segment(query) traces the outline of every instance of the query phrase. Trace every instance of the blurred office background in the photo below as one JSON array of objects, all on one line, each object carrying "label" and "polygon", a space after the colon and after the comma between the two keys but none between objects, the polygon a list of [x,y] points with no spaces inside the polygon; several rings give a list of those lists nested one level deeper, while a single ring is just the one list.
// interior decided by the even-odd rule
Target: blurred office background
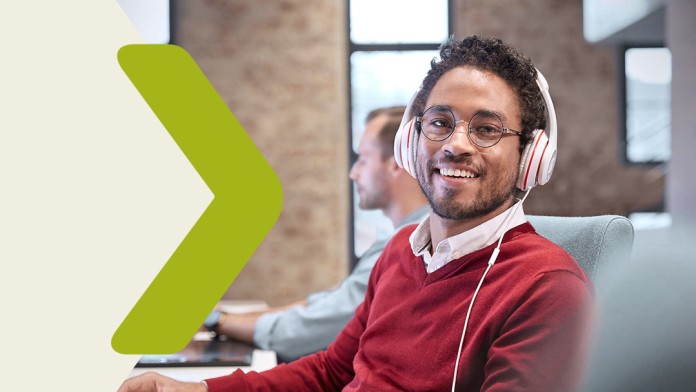
[{"label": "blurred office background", "polygon": [[[696,135],[696,24],[696,1],[690,0],[443,0],[416,1],[376,0],[161,0],[159,10],[165,23],[147,41],[179,44],[191,54],[279,176],[284,190],[283,210],[277,223],[234,283],[225,297],[262,299],[274,305],[302,298],[311,291],[333,287],[347,274],[353,262],[375,236],[383,235],[389,227],[377,212],[360,212],[347,175],[367,111],[378,106],[405,104],[423,76],[439,44],[451,33],[461,36],[476,34],[497,36],[528,54],[549,81],[559,120],[559,157],[551,183],[533,190],[524,207],[528,214],[576,216],[615,214],[630,216],[637,230],[637,246],[654,231],[696,221],[696,210],[693,206]],[[119,0],[125,7],[146,2]]]}]

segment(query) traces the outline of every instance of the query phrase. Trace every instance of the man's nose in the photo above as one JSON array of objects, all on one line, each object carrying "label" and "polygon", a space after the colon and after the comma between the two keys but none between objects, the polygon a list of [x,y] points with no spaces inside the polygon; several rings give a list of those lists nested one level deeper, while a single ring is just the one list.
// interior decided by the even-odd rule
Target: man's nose
[{"label": "man's nose", "polygon": [[349,171],[349,178],[354,181],[356,180],[357,170],[356,171],[357,162],[351,166],[351,167]]},{"label": "man's nose", "polygon": [[454,132],[450,136],[445,142],[443,148],[447,151],[454,155],[469,153],[470,154],[474,151],[476,151],[476,147],[471,141],[469,137],[468,123],[459,120],[455,126]]}]

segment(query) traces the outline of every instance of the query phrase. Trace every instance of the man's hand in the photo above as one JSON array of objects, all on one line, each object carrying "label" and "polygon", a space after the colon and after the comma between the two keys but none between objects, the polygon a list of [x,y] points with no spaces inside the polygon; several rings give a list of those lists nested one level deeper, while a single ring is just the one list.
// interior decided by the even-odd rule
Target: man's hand
[{"label": "man's hand", "polygon": [[214,329],[218,333],[246,343],[253,344],[253,337],[255,325],[260,315],[256,314],[225,314],[224,318],[222,318],[220,324]]},{"label": "man's hand", "polygon": [[149,372],[127,380],[120,387],[117,392],[207,392],[207,386],[203,383],[187,383],[181,382],[154,372]]},{"label": "man's hand", "polygon": [[227,336],[233,339],[254,345],[253,337],[256,323],[259,318],[266,313],[273,312],[283,311],[296,306],[307,306],[307,300],[302,300],[290,304],[261,311],[236,314],[228,313],[223,313],[218,325],[215,329],[216,333]]}]

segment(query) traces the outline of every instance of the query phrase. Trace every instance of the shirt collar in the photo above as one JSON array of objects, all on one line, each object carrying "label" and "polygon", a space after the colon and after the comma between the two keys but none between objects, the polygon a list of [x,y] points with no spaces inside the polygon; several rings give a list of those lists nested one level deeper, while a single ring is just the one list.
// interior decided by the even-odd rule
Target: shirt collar
[{"label": "shirt collar", "polygon": [[[526,222],[522,206],[513,211],[514,205],[507,210],[495,217],[471,229],[443,240],[435,248],[434,254],[430,253],[431,236],[429,222],[430,216],[425,217],[411,235],[409,240],[414,256],[423,256],[424,264],[429,265],[431,260],[437,256],[442,266],[450,261],[483,248],[498,240],[507,230]],[[514,213],[507,227],[502,226],[510,213]]]}]

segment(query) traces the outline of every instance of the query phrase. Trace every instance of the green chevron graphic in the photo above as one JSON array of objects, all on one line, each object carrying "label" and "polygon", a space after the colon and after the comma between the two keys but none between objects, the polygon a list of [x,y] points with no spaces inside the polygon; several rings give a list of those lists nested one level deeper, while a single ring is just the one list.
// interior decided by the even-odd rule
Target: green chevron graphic
[{"label": "green chevron graphic", "polygon": [[194,61],[184,49],[173,45],[129,45],[119,49],[118,58],[121,67],[213,193],[214,199],[113,335],[111,344],[115,351],[125,354],[173,353],[183,348],[238,274],[278,218],[282,204],[282,190],[278,178]]}]

